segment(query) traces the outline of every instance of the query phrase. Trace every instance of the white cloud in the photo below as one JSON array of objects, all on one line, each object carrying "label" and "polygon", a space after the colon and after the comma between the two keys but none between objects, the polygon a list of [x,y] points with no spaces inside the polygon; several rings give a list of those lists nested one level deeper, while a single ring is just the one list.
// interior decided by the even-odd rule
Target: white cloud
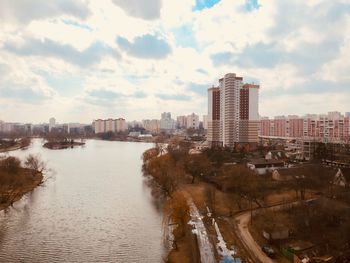
[{"label": "white cloud", "polygon": [[[195,112],[202,114],[206,112],[205,86],[216,84],[219,78],[227,72],[235,72],[246,79],[257,81],[261,84],[261,113],[271,115],[285,113],[322,112],[326,110],[345,110],[347,103],[343,98],[349,95],[345,89],[350,83],[349,74],[350,40],[346,33],[350,30],[348,0],[328,1],[324,0],[296,1],[261,0],[257,9],[245,10],[245,0],[222,0],[212,7],[193,11],[196,0],[183,0],[121,1],[117,0],[77,1],[67,0],[50,2],[41,0],[35,2],[42,5],[30,5],[30,0],[18,1],[3,0],[0,4],[0,63],[11,69],[10,74],[1,76],[0,90],[5,91],[7,98],[2,97],[1,104],[8,119],[27,120],[28,116],[18,114],[18,109],[12,106],[13,101],[23,100],[28,113],[35,115],[34,121],[44,120],[53,115],[62,120],[89,122],[95,117],[115,117],[122,116],[128,119],[157,118],[162,111],[172,111],[174,115]],[[25,87],[42,101],[42,107],[32,107],[20,87]],[[333,90],[339,92],[333,96],[331,106],[326,100]],[[310,104],[302,96],[310,96],[317,91]],[[294,100],[299,103],[296,107],[290,104]],[[332,87],[327,87],[327,81],[332,82]],[[299,105],[303,101],[308,105]],[[220,60],[217,64],[213,58]]]}]

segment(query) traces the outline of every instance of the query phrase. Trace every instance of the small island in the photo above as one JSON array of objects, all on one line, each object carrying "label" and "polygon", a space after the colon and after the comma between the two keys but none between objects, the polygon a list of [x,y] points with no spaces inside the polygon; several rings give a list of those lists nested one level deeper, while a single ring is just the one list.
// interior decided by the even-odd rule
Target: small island
[{"label": "small island", "polygon": [[34,155],[28,155],[23,164],[18,158],[10,156],[11,157],[0,157],[0,210],[5,209],[10,206],[16,201],[20,200],[26,193],[30,192],[43,183],[43,172],[45,168],[45,164],[41,161],[39,157]]},{"label": "small island", "polygon": [[55,131],[49,133],[44,136],[44,138],[46,141],[46,143],[44,143],[43,147],[54,150],[63,149],[73,148],[79,146],[85,145],[85,143],[82,138],[81,140],[80,138],[80,142],[76,141],[75,138],[70,137],[69,134],[67,134],[60,132]]},{"label": "small island", "polygon": [[81,146],[86,144],[83,142],[77,142],[73,140],[64,140],[62,141],[51,141],[47,142],[42,146],[49,149],[57,150],[55,149],[62,149],[73,148],[77,146]]}]

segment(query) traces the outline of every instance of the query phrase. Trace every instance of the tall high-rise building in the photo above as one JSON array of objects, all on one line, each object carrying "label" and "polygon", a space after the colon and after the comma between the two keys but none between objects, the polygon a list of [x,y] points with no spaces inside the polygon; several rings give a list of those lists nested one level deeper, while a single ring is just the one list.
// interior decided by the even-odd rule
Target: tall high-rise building
[{"label": "tall high-rise building", "polygon": [[208,89],[208,116],[207,120],[208,124],[207,139],[210,145],[213,146],[221,146],[222,144],[220,140],[220,89],[217,87],[213,87]]},{"label": "tall high-rise building", "polygon": [[251,84],[243,84],[243,78],[237,76],[233,73],[229,73],[219,80],[219,87],[213,87],[208,89],[208,125],[207,140],[211,146],[218,146],[233,147],[238,143],[258,143],[259,121],[259,113],[258,109],[259,95],[259,85]]},{"label": "tall high-rise building", "polygon": [[258,143],[259,121],[259,113],[258,109],[259,93],[259,85],[251,84],[244,84],[240,91],[240,117],[239,138],[239,142],[250,143]]},{"label": "tall high-rise building", "polygon": [[239,131],[240,109],[240,91],[243,85],[242,81],[243,79],[242,77],[238,77],[233,73],[227,73],[223,78],[219,79],[220,97],[220,135],[223,145],[229,147],[234,147],[235,143],[239,143]]}]

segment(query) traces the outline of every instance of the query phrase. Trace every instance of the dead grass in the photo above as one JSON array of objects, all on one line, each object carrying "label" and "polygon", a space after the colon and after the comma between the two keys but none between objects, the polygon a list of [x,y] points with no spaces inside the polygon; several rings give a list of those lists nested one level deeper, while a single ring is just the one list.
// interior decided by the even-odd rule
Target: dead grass
[{"label": "dead grass", "polygon": [[23,195],[31,191],[36,187],[42,183],[43,177],[42,173],[34,172],[32,170],[24,168],[20,168],[16,174],[10,174],[2,170],[0,172],[0,178],[1,182],[0,191],[0,210],[4,209],[13,204],[12,203],[21,199]]}]

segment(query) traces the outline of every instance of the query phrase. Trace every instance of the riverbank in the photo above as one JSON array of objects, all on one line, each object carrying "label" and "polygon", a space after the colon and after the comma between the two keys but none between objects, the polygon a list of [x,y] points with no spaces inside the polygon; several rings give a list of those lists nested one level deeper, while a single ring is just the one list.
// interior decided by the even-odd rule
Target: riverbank
[{"label": "riverbank", "polygon": [[[184,187],[178,192],[189,201],[187,209],[194,209],[186,219],[185,232],[182,237],[174,235],[177,246],[173,246],[168,255],[168,262],[219,262],[225,259],[229,262],[240,262],[244,259],[249,258],[233,230],[235,222],[234,215],[240,211],[239,209],[234,207],[235,200],[230,196],[217,189],[210,184],[205,182],[197,182],[199,183],[189,184]],[[201,260],[199,259],[204,256]]]},{"label": "riverbank", "polygon": [[[305,174],[306,178],[302,185],[297,181],[275,181],[271,175],[260,176],[251,170],[239,159],[237,164],[232,162],[233,157],[237,159],[237,152],[225,149],[209,149],[197,154],[189,154],[191,147],[188,142],[180,141],[170,141],[165,149],[160,145],[143,153],[143,170],[146,175],[151,176],[160,190],[166,197],[167,208],[163,214],[170,219],[166,219],[165,229],[169,229],[168,240],[171,244],[167,259],[168,262],[191,262],[219,262],[225,260],[225,262],[272,262],[262,250],[261,246],[270,242],[265,237],[261,237],[267,223],[275,222],[281,224],[293,221],[292,217],[287,220],[286,216],[276,217],[276,213],[272,214],[267,217],[257,212],[284,204],[288,204],[314,198],[316,194],[325,193],[332,194],[332,199],[335,195],[335,187],[330,188],[327,184],[332,178],[321,177],[324,168],[317,166],[310,166]],[[339,216],[335,217],[336,211],[331,216],[324,211],[334,211],[335,203],[327,199],[317,213],[322,216],[328,227],[333,225],[333,232],[344,217]],[[299,218],[319,218],[314,222],[314,226],[321,217],[311,216],[316,207],[311,204],[299,213]],[[289,228],[294,233],[303,233],[309,221],[290,224]],[[338,193],[343,202],[348,202],[350,195],[346,188]],[[286,207],[291,216],[299,210],[293,207]],[[286,261],[279,252],[276,260],[281,263]],[[301,239],[309,241],[314,239],[300,235]],[[339,211],[346,212],[347,205],[342,211],[339,203]],[[292,241],[294,236],[287,236],[287,240]],[[253,224],[251,234],[247,227]],[[251,214],[255,215],[251,223]],[[334,239],[330,233],[326,236]],[[273,246],[276,251],[280,246]],[[258,250],[260,257],[256,257]],[[346,241],[344,235],[342,242]]]},{"label": "riverbank", "polygon": [[15,141],[6,141],[2,140],[0,144],[0,153],[4,153],[6,152],[13,151],[26,148],[27,147],[30,145],[30,139],[28,138],[22,138],[22,139]]},{"label": "riverbank", "polygon": [[12,181],[6,178],[3,171],[0,171],[0,178],[1,182],[0,191],[0,211],[5,209],[12,205],[15,202],[19,200],[26,194],[32,191],[37,187],[42,184],[43,180],[43,174],[34,170],[25,168],[20,168],[15,177],[16,181]]},{"label": "riverbank", "polygon": [[233,228],[234,214],[242,209],[249,209],[249,203],[244,200],[236,200],[235,195],[231,193],[226,193],[218,188],[212,183],[206,182],[202,178],[204,174],[209,175],[210,171],[210,161],[201,155],[187,155],[188,151],[187,147],[180,147],[174,146],[173,149],[170,143],[166,153],[161,153],[160,149],[155,148],[145,152],[143,156],[144,162],[144,171],[146,175],[150,175],[157,184],[166,197],[167,195],[164,214],[165,222],[164,226],[166,234],[166,243],[169,244],[169,252],[166,259],[167,262],[201,262],[206,263],[219,262],[223,260],[226,262],[241,262],[241,258],[246,258],[245,251],[240,249],[240,245],[234,233]]}]

